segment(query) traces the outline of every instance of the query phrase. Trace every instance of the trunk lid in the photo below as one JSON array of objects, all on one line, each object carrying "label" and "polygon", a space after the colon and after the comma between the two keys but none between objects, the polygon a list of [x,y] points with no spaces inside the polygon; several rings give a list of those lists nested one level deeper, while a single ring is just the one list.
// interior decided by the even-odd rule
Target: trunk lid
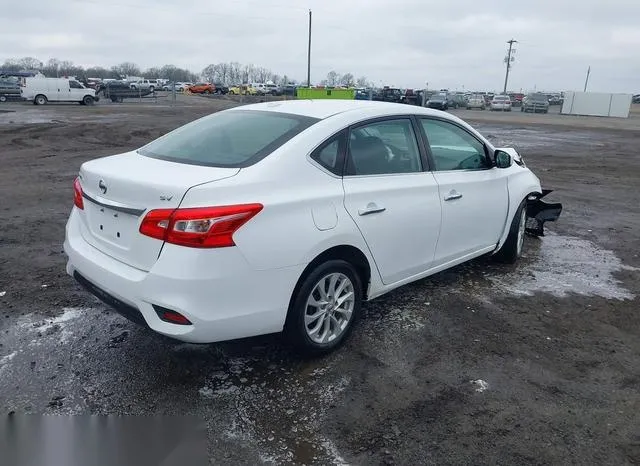
[{"label": "trunk lid", "polygon": [[102,252],[124,263],[141,270],[148,271],[155,264],[164,242],[139,234],[140,223],[149,210],[178,208],[186,192],[193,186],[234,176],[241,170],[237,168],[222,168],[198,166],[164,161],[143,156],[135,152],[131,152],[86,162],[80,169],[80,178],[84,199],[84,210],[80,211],[82,237],[91,245]]}]

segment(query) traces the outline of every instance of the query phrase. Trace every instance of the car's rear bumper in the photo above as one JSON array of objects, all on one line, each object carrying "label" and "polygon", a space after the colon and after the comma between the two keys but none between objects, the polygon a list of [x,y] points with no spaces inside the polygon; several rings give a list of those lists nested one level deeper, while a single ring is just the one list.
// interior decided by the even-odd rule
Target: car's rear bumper
[{"label": "car's rear bumper", "polygon": [[[67,271],[92,293],[130,319],[145,324],[156,332],[184,341],[202,343],[220,341],[282,331],[292,291],[305,266],[299,266],[268,270],[254,270],[236,247],[213,249],[196,249],[165,244],[159,258],[150,271],[143,271],[125,264],[101,252],[86,242],[80,234],[78,212],[74,209],[67,224],[64,250],[68,256]],[[180,313],[190,321],[193,325],[177,325],[160,320],[153,305]]]}]

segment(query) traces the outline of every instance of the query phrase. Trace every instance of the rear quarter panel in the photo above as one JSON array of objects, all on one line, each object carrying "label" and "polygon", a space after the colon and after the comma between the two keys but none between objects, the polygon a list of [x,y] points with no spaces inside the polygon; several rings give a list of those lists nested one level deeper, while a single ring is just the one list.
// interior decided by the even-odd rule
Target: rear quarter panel
[{"label": "rear quarter panel", "polygon": [[243,169],[233,178],[200,185],[189,189],[180,207],[187,207],[262,202],[264,209],[236,232],[233,240],[254,269],[262,270],[307,264],[324,251],[334,246],[347,245],[356,247],[367,256],[372,269],[376,268],[361,234],[344,208],[344,192],[341,178],[329,174],[313,164],[307,157],[318,145],[344,127],[337,121],[325,120],[317,123],[253,166]]}]

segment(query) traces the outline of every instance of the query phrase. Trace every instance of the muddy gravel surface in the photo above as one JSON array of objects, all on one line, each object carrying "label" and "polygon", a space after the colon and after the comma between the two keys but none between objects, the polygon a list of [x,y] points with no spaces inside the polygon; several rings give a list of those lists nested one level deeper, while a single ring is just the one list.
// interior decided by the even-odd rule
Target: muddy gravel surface
[{"label": "muddy gravel surface", "polygon": [[622,131],[576,118],[552,125],[544,116],[496,115],[459,111],[499,146],[516,146],[546,186],[556,191],[549,197],[564,203],[564,213],[543,239],[527,239],[525,257],[515,266],[498,265],[486,257],[410,285],[364,305],[364,317],[350,340],[341,350],[323,359],[305,360],[296,357],[277,335],[211,345],[191,345],[168,340],[130,323],[81,290],[65,272],[62,248],[65,222],[72,204],[72,182],[82,161],[132,149],[184,123],[235,103],[200,99],[183,99],[173,106],[160,103],[81,106],[3,105],[0,117],[0,407],[6,413],[105,414],[195,414],[207,422],[210,460],[214,464],[634,464],[640,463],[640,223],[639,157],[640,125],[630,119]]}]

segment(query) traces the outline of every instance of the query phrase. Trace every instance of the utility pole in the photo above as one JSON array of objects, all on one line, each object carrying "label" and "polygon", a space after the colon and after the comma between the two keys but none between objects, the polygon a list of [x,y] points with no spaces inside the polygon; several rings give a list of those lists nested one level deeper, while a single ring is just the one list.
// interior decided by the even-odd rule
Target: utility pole
[{"label": "utility pole", "polygon": [[311,43],[312,21],[312,12],[313,11],[309,10],[309,16],[308,39],[308,52],[307,75],[307,87],[310,88],[311,86],[310,72],[311,62]]},{"label": "utility pole", "polygon": [[588,91],[587,90],[587,87],[590,75],[590,65],[589,65],[586,76],[584,87],[584,92]]},{"label": "utility pole", "polygon": [[506,42],[510,45],[509,46],[508,53],[504,60],[506,64],[506,73],[505,77],[503,93],[506,94],[507,92],[507,87],[509,74],[511,66],[511,62],[515,60],[515,57],[512,57],[512,53],[515,53],[515,49],[513,49],[513,44],[518,42],[516,40],[512,39]]}]

